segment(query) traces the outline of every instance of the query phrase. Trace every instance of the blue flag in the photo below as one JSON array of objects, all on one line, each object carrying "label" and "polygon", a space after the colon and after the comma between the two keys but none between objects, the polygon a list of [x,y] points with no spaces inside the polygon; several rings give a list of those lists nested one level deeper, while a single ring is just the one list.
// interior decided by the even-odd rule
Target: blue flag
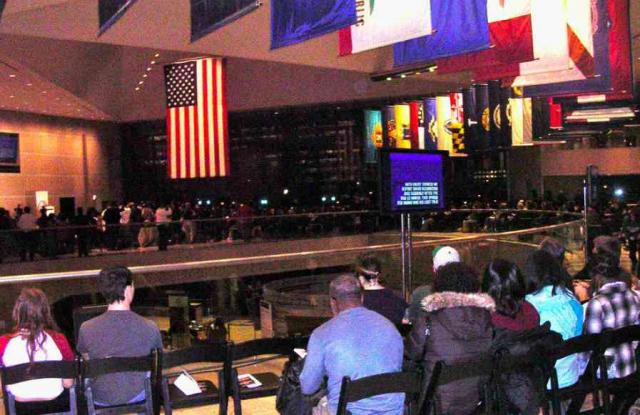
[{"label": "blue flag", "polygon": [[487,13],[487,0],[431,0],[431,10],[433,34],[402,42],[394,45],[394,66],[400,66],[421,63],[429,63],[437,59],[486,49],[490,48],[489,27]]},{"label": "blue flag", "polygon": [[377,149],[383,147],[383,135],[382,112],[379,110],[364,110],[365,118],[365,132],[364,159],[365,163],[377,163]]},{"label": "blue flag", "polygon": [[424,99],[424,123],[425,127],[424,144],[424,148],[427,150],[437,150],[437,113],[436,98],[434,97]]},{"label": "blue flag", "polygon": [[344,28],[355,24],[357,20],[356,9],[356,0],[271,0],[271,48],[274,49],[302,42],[312,38]]}]

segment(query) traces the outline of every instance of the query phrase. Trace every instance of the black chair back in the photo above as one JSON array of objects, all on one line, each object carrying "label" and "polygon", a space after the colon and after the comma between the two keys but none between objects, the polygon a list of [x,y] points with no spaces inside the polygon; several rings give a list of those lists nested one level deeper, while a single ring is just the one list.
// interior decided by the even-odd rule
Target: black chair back
[{"label": "black chair back", "polygon": [[226,342],[214,342],[169,352],[162,355],[161,360],[161,365],[164,370],[188,364],[204,362],[212,362],[223,363],[223,367],[218,373],[218,388],[208,381],[201,385],[202,394],[188,396],[177,392],[175,386],[169,384],[169,378],[178,376],[175,374],[162,376],[160,386],[164,410],[166,415],[171,415],[174,408],[190,407],[215,403],[220,403],[220,415],[226,415],[228,403],[228,389],[227,382],[229,368],[227,368],[230,357],[230,344]]},{"label": "black chair back", "polygon": [[[0,377],[2,381],[5,410],[8,415],[16,415],[16,402],[15,397],[6,387],[10,385],[22,382],[48,378],[75,379],[79,378],[79,359],[71,361],[47,361],[28,363],[7,367],[0,367]],[[73,414],[77,414],[76,384],[69,391],[69,407],[68,411],[60,412],[55,413]]]},{"label": "black chair back", "polygon": [[420,409],[424,408],[431,411],[430,413],[436,415],[440,414],[440,409],[437,400],[437,392],[439,388],[464,379],[475,378],[484,378],[483,383],[480,388],[483,392],[484,406],[484,412],[487,414],[491,413],[491,408],[494,406],[490,388],[488,384],[491,378],[493,369],[494,362],[491,355],[481,355],[475,358],[467,360],[461,360],[449,363],[442,361],[437,362],[434,367],[426,387],[420,400]]},{"label": "black chair back", "polygon": [[281,355],[288,356],[293,352],[293,348],[296,347],[293,337],[288,337],[286,338],[267,338],[252,340],[245,342],[234,344],[232,347],[232,360],[238,360],[261,355]]},{"label": "black chair back", "polygon": [[[91,359],[83,360],[81,366],[81,378],[83,382],[85,398],[87,402],[87,408],[89,415],[104,414],[122,414],[134,412],[143,412],[149,415],[154,414],[154,402],[153,385],[158,385],[158,378],[160,370],[160,354],[159,350],[155,349],[148,355],[139,357],[112,357],[101,359]],[[91,386],[91,380],[100,376],[124,372],[149,372],[150,376],[145,379],[145,400],[139,403],[126,404],[109,406],[104,408],[96,407]]]},{"label": "black chair back", "polygon": [[347,415],[347,403],[379,395],[391,393],[405,393],[405,401],[408,405],[409,413],[410,414],[415,412],[421,388],[421,375],[417,372],[398,372],[396,373],[390,373],[380,374],[358,379],[352,380],[348,377],[343,377],[341,388],[339,401],[336,415]]}]

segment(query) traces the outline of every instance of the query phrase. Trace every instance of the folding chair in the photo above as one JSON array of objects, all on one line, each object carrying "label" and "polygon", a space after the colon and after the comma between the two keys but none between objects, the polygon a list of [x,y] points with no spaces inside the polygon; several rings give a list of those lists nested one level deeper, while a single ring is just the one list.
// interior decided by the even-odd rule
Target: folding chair
[{"label": "folding chair", "polygon": [[295,354],[292,350],[297,347],[305,347],[309,337],[289,337],[287,338],[267,338],[254,340],[232,345],[227,365],[230,369],[230,387],[234,402],[234,414],[241,415],[242,411],[241,406],[241,400],[276,395],[279,386],[280,376],[270,372],[252,373],[251,375],[257,379],[262,385],[254,388],[241,388],[238,379],[238,369],[233,367],[233,362],[244,359],[264,355],[288,356],[289,360],[295,360]]},{"label": "folding chair", "polygon": [[[439,415],[443,413],[442,410],[438,390],[443,387],[448,385],[452,386],[456,382],[466,379],[473,378],[480,378],[480,390],[482,390],[482,395],[484,406],[483,412],[487,415],[492,414],[493,400],[489,383],[492,374],[493,366],[493,360],[491,355],[481,355],[479,357],[467,360],[460,360],[453,362],[438,361],[435,365],[422,396],[420,408],[433,415]],[[478,396],[478,403],[480,403],[480,396]],[[474,399],[471,396],[467,399]]]},{"label": "folding chair", "polygon": [[[150,355],[139,357],[112,357],[100,359],[91,359],[83,360],[81,366],[81,375],[84,386],[84,393],[87,405],[88,415],[111,414],[139,413],[143,412],[148,415],[152,415],[154,412],[153,385],[157,385],[160,368],[159,365],[159,351],[155,348]],[[140,402],[122,404],[103,407],[96,405],[92,388],[92,381],[99,376],[123,372],[142,372],[150,374],[145,378],[144,385],[145,399]],[[118,386],[126,389],[127,385],[118,385]]]},{"label": "folding chair", "polygon": [[[547,400],[543,408],[545,415],[549,413],[549,401],[554,415],[559,415],[563,413],[561,409],[561,401],[571,401],[567,414],[579,412],[586,396],[592,393],[593,401],[593,414],[608,413],[608,399],[601,400],[601,394],[606,388],[605,381],[596,376],[598,368],[602,366],[601,360],[602,356],[602,334],[590,334],[571,338],[552,350],[549,357],[549,365],[551,369],[550,378],[551,389],[547,389]],[[591,357],[586,370],[576,384],[561,388],[559,386],[557,372],[553,364],[559,359],[579,353],[589,353]]]},{"label": "folding chair", "polygon": [[637,345],[640,340],[640,325],[633,325],[610,331],[603,332],[603,341],[602,348],[605,354],[601,361],[600,375],[604,374],[606,380],[604,387],[603,400],[607,400],[609,405],[609,413],[614,414],[627,414],[630,408],[640,396],[640,369],[636,358],[636,371],[629,375],[623,378],[609,378],[607,373],[606,350],[610,348],[619,346],[628,343],[635,344],[634,353],[637,353]]},{"label": "folding chair", "polygon": [[347,403],[379,395],[391,393],[405,393],[405,407],[408,415],[419,413],[419,400],[422,383],[421,375],[415,371],[411,372],[403,372],[387,373],[375,375],[353,380],[345,376],[342,381],[339,401],[337,409],[336,415],[347,415]]},{"label": "folding chair", "polygon": [[199,380],[198,384],[203,392],[192,395],[186,395],[169,380],[177,378],[182,372],[177,372],[163,375],[161,381],[162,399],[165,415],[171,415],[174,408],[181,408],[220,403],[220,415],[226,415],[228,402],[227,389],[225,383],[228,371],[225,367],[225,362],[228,362],[229,345],[226,341],[195,346],[162,354],[161,365],[164,370],[188,364],[205,362],[222,364],[221,370],[217,371],[218,387],[208,380]]},{"label": "folding chair", "polygon": [[[16,400],[14,395],[8,390],[7,386],[26,381],[51,378],[58,379],[79,379],[79,362],[77,359],[72,361],[47,361],[28,363],[7,367],[3,367],[0,369],[4,398],[5,412],[9,415],[16,415]],[[69,399],[68,407],[61,408],[59,404],[56,400],[50,401],[41,401],[29,403],[18,403],[19,406],[26,405],[29,414],[39,414],[74,415],[78,413],[77,408],[77,401],[76,384],[68,390]]]}]

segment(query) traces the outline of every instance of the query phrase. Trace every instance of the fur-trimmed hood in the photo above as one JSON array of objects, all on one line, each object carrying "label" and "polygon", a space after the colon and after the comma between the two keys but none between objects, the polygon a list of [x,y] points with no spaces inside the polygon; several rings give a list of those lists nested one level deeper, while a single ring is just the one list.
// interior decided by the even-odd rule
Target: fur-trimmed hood
[{"label": "fur-trimmed hood", "polygon": [[495,302],[488,294],[472,293],[444,292],[440,292],[426,296],[421,302],[423,310],[427,312],[432,312],[447,308],[462,307],[474,307],[486,309],[490,312],[495,311]]}]

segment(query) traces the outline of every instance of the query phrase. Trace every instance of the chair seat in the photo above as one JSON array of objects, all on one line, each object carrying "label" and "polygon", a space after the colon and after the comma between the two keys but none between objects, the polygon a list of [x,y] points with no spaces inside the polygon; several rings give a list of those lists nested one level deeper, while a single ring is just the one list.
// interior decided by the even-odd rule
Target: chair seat
[{"label": "chair seat", "polygon": [[262,385],[258,387],[254,388],[241,387],[240,392],[241,398],[254,398],[266,396],[274,395],[279,387],[280,377],[274,373],[268,372],[263,373],[252,373],[251,375],[255,377]]},{"label": "chair seat", "polygon": [[172,408],[181,408],[201,405],[205,403],[218,403],[220,398],[218,389],[211,381],[205,380],[198,380],[197,382],[202,392],[194,395],[186,395],[178,388],[173,384],[169,384],[168,387],[171,404]]}]

